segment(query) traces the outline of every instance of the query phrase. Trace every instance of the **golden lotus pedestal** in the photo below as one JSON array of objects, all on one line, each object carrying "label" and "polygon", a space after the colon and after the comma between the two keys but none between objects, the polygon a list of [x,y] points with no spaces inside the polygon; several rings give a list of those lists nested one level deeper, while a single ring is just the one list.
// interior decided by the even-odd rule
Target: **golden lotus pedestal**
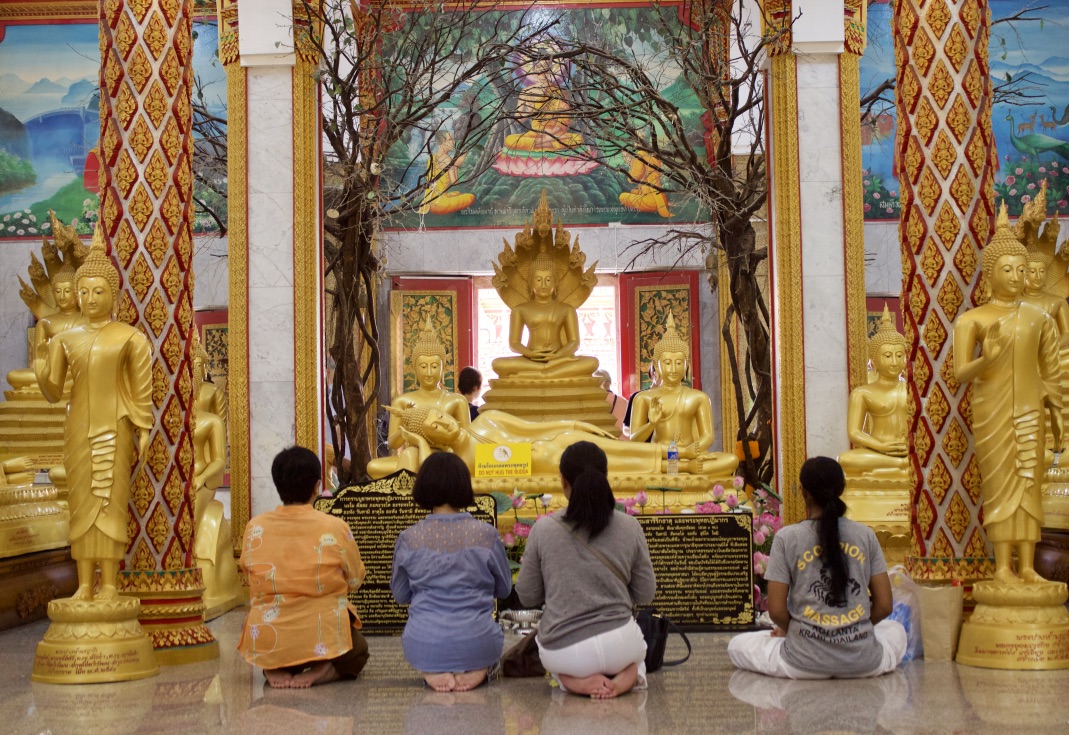
[{"label": "golden lotus pedestal", "polygon": [[911,532],[910,519],[910,491],[908,479],[878,479],[867,478],[848,478],[842,498],[848,508],[847,517],[871,528],[876,535],[889,565],[904,563],[909,550]]},{"label": "golden lotus pedestal", "polygon": [[618,436],[619,432],[600,378],[591,376],[566,378],[520,377],[500,378],[489,380],[490,389],[483,394],[484,406],[487,410],[500,410],[529,421],[576,420],[587,422]]},{"label": "golden lotus pedestal", "polygon": [[1044,515],[1043,527],[1061,530],[1069,530],[1069,468],[1052,468],[1047,471],[1046,480],[1042,488],[1042,506]]},{"label": "golden lotus pedestal", "polygon": [[32,681],[57,684],[78,684],[125,681],[155,676],[160,673],[151,642],[138,621],[140,603],[136,598],[121,596],[107,601],[54,600],[48,604],[48,615],[52,622],[37,648],[32,675]]},{"label": "golden lotus pedestal", "polygon": [[1008,584],[988,580],[975,583],[972,595],[977,604],[973,612],[963,624],[956,661],[964,665],[1007,670],[1042,670],[1069,669],[1069,613],[1064,604],[1069,597],[1066,583],[1055,582]]}]

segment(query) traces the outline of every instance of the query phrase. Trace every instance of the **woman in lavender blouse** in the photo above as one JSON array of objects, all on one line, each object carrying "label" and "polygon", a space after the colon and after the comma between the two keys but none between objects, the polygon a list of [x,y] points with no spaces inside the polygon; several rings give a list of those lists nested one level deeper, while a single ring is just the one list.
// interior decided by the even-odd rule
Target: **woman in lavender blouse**
[{"label": "woman in lavender blouse", "polygon": [[497,663],[502,651],[503,633],[493,617],[494,597],[503,598],[511,592],[512,580],[506,553],[496,529],[461,509],[475,504],[468,468],[458,456],[445,452],[432,454],[421,466],[413,490],[413,499],[419,506],[431,511],[426,518],[402,532],[395,545],[391,589],[396,602],[409,605],[409,616],[401,639],[405,658],[435,691],[467,691],[485,682],[488,668]]}]

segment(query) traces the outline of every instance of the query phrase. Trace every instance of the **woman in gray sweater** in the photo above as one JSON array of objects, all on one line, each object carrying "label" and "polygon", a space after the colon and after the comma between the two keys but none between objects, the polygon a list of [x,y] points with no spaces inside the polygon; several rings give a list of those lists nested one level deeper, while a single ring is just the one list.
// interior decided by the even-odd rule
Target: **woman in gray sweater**
[{"label": "woman in gray sweater", "polygon": [[521,602],[530,607],[545,605],[537,639],[541,661],[564,690],[597,698],[613,698],[636,687],[645,688],[645,642],[633,615],[633,606],[652,603],[655,591],[655,579],[643,530],[634,518],[615,511],[615,500],[606,476],[607,464],[604,452],[591,442],[578,442],[565,449],[560,462],[562,490],[569,503],[567,510],[535,524],[528,540],[516,586]]}]

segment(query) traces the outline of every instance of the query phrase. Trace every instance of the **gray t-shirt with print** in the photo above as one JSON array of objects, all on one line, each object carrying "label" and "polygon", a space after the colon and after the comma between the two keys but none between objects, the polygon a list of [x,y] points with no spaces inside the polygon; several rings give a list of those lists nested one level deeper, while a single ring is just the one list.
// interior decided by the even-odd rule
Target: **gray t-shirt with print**
[{"label": "gray t-shirt with print", "polygon": [[820,673],[842,678],[863,676],[877,669],[881,662],[882,649],[875,637],[870,615],[869,581],[873,576],[887,571],[886,563],[875,535],[867,526],[841,517],[839,524],[841,546],[846,555],[849,580],[847,584],[845,606],[833,607],[828,603],[831,574],[820,559],[817,521],[806,521],[784,528],[775,536],[765,576],[766,580],[789,584],[788,609],[791,620],[782,651],[783,660],[790,666],[809,673]]}]

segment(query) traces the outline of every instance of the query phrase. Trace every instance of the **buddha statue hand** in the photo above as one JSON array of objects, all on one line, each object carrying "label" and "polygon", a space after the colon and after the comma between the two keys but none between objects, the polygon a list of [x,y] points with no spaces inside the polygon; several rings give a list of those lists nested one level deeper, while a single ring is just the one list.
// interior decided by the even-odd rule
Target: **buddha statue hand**
[{"label": "buddha statue hand", "polygon": [[994,321],[986,331],[983,337],[982,350],[982,355],[988,363],[992,362],[997,359],[1004,349],[1009,346],[1012,338],[1010,335],[1001,335],[1000,321]]},{"label": "buddha statue hand", "polygon": [[671,418],[675,411],[666,411],[660,396],[656,396],[651,399],[648,415],[648,422],[656,424],[664,420]]},{"label": "buddha statue hand", "polygon": [[875,451],[891,456],[898,457],[905,457],[908,453],[908,443],[904,438],[886,442],[881,442],[873,439],[871,443],[871,448]]}]

